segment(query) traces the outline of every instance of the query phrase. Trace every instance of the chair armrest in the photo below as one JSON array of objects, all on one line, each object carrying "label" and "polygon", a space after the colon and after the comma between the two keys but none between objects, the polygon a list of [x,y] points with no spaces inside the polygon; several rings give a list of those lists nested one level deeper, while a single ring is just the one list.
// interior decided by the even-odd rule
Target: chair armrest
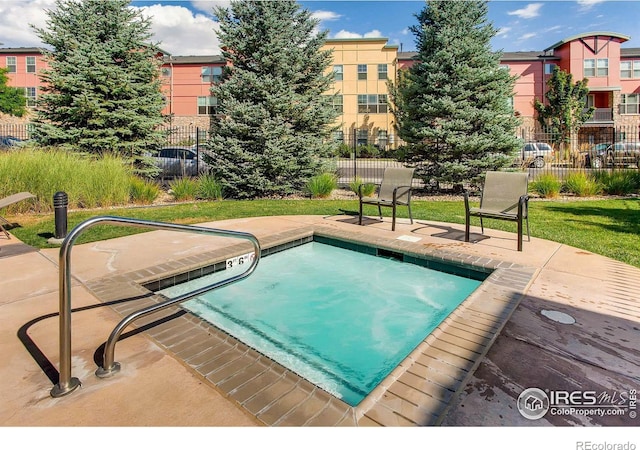
[{"label": "chair armrest", "polygon": [[[397,199],[397,194],[399,189],[403,189],[403,188],[408,190],[407,192],[408,196],[408,200],[409,202],[411,197],[412,187],[410,186],[397,186],[394,188],[393,195],[393,202],[395,203]],[[401,194],[404,195],[404,194],[405,193]]]},{"label": "chair armrest", "polygon": [[520,196],[518,206],[518,212],[519,216],[526,217],[528,216],[528,202],[529,198],[528,193],[524,195]]}]

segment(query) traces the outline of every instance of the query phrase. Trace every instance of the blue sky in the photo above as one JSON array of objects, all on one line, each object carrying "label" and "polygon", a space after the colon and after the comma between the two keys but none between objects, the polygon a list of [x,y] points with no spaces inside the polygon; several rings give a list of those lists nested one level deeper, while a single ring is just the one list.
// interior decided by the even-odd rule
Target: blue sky
[{"label": "blue sky", "polygon": [[[545,1],[505,1],[491,0],[489,4],[488,18],[500,32],[491,42],[495,50],[512,51],[540,51],[569,36],[592,31],[608,31],[627,35],[632,39],[623,46],[640,48],[640,35],[635,36],[640,15],[640,1],[634,0],[613,1],[605,0]],[[329,1],[299,0],[302,7],[310,10],[320,21],[320,28],[329,30],[329,37],[387,37],[390,43],[400,45],[404,51],[415,50],[414,37],[407,28],[418,23],[415,16],[425,5],[424,0],[375,0]],[[134,0],[131,5],[141,8],[143,14],[152,18],[154,36],[164,50],[174,55],[207,55],[219,53],[219,44],[215,31],[217,24],[213,21],[212,10],[214,5],[229,6],[229,0]],[[0,0],[0,41],[3,47],[29,47],[42,45],[30,26],[45,27],[46,9],[54,8],[55,0]]]}]

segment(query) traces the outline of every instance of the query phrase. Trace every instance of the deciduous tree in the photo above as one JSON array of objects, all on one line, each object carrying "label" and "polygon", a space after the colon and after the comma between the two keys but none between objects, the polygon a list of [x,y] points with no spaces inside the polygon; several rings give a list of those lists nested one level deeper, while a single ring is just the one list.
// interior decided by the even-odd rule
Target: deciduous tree
[{"label": "deciduous tree", "polygon": [[0,68],[0,112],[14,116],[21,117],[25,115],[26,111],[26,99],[24,90],[6,85],[8,82],[7,72],[8,74],[8,68]]}]

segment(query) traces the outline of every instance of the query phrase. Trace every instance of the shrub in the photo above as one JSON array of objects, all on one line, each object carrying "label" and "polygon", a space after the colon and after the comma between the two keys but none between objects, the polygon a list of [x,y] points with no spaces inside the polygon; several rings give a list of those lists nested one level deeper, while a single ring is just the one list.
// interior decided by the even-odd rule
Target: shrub
[{"label": "shrub", "polygon": [[161,189],[158,183],[154,181],[145,180],[135,176],[131,178],[130,187],[130,197],[132,202],[138,204],[150,204],[158,198]]},{"label": "shrub", "polygon": [[212,175],[204,175],[199,179],[198,184],[198,191],[197,196],[202,199],[209,200],[220,200],[223,198],[222,191],[222,184]]},{"label": "shrub", "polygon": [[595,176],[597,181],[602,185],[602,189],[606,194],[613,195],[627,195],[640,189],[640,178],[636,171],[623,170],[625,171],[615,171],[611,172],[605,171],[598,171]]},{"label": "shrub", "polygon": [[327,172],[325,172],[310,178],[306,185],[306,191],[310,194],[312,198],[327,198],[337,186],[337,178],[335,174]]},{"label": "shrub", "polygon": [[562,184],[554,175],[548,174],[544,174],[538,178],[538,179],[531,183],[531,190],[535,192],[544,198],[553,198],[558,196],[561,188]]},{"label": "shrub", "polygon": [[176,178],[169,182],[170,191],[174,198],[178,201],[194,200],[197,196],[199,189],[199,183],[194,179],[183,177],[179,178]]},{"label": "shrub", "polygon": [[602,191],[602,186],[592,178],[583,173],[573,173],[568,176],[564,182],[563,189],[580,197],[596,195]]},{"label": "shrub", "polygon": [[375,191],[376,185],[372,183],[363,183],[362,179],[357,175],[354,180],[349,183],[349,187],[354,193],[358,194],[360,186],[362,185],[362,196],[372,196]]},{"label": "shrub", "polygon": [[[120,158],[109,154],[99,158],[68,151],[61,151],[54,148],[28,148],[0,153],[0,197],[16,192],[29,191],[39,199],[39,210],[44,212],[53,210],[52,197],[58,191],[67,192],[70,209],[82,207],[93,208],[127,204],[130,199],[130,180],[133,169]],[[10,211],[21,212],[32,206],[28,201],[11,206]]]}]

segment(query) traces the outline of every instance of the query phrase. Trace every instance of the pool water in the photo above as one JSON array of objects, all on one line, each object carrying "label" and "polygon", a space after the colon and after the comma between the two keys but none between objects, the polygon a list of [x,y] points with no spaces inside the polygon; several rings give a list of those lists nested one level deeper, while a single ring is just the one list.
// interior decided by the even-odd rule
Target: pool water
[{"label": "pool water", "polygon": [[[479,285],[479,281],[445,273],[392,259],[377,257],[316,242],[312,242],[262,258],[253,276],[184,303],[183,307],[351,405],[355,406],[365,397]],[[163,290],[164,294],[173,297],[231,274],[224,271]]]}]

